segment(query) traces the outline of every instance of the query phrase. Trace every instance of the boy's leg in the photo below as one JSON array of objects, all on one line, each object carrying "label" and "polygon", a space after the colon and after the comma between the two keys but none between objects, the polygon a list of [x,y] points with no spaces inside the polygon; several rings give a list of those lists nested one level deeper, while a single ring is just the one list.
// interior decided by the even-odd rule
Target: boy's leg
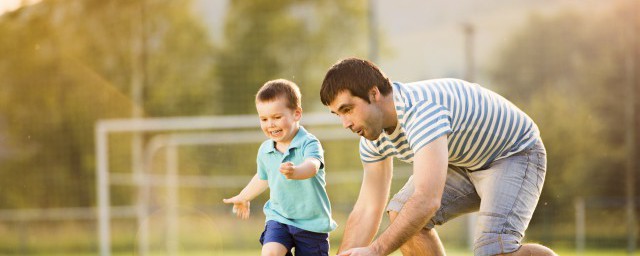
[{"label": "boy's leg", "polygon": [[261,235],[260,239],[260,243],[263,245],[262,250],[262,256],[291,256],[291,249],[293,246],[293,239],[286,225],[276,221],[270,220],[265,225],[265,229]]},{"label": "boy's leg", "polygon": [[482,199],[478,215],[474,246],[474,255],[490,255],[530,253],[534,255],[548,255],[548,247],[529,245],[522,246],[521,241],[531,219],[540,195],[546,172],[546,153],[540,140],[531,148],[519,153],[497,161],[492,164],[489,169],[470,173],[470,177],[475,185],[479,195]]},{"label": "boy's leg", "polygon": [[329,256],[329,244],[328,233],[317,233],[301,229],[294,226],[289,226],[290,233],[291,233],[294,241],[295,253],[296,256],[316,255],[323,256]]},{"label": "boy's leg", "polygon": [[262,251],[261,255],[264,256],[282,256],[287,254],[288,252],[287,248],[283,245],[277,242],[268,242],[268,243],[262,245]]},{"label": "boy's leg", "polygon": [[[440,225],[462,214],[479,210],[480,200],[473,184],[470,179],[466,170],[455,166],[449,166],[447,174],[446,182],[441,201],[441,206],[438,210],[435,215],[419,233],[414,236],[400,248],[404,255],[445,255],[444,249],[435,229],[435,225]],[[404,204],[413,193],[414,189],[413,181],[411,176],[404,187],[391,199],[387,208],[392,223]]]}]

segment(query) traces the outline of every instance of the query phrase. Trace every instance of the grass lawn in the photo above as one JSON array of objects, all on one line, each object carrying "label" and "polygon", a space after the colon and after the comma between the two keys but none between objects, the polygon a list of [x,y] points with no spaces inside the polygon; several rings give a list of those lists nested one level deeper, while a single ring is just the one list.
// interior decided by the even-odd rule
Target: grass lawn
[{"label": "grass lawn", "polygon": [[[563,256],[600,256],[604,255],[609,256],[624,256],[628,255],[624,249],[602,250],[590,250],[580,255],[576,253],[574,249],[555,249],[557,254]],[[234,251],[228,250],[222,251],[205,251],[183,252],[179,252],[179,255],[196,256],[215,256],[219,255],[230,256],[245,256],[260,255],[260,250],[249,250],[245,251],[237,250]],[[465,256],[472,255],[470,250],[462,248],[447,248],[447,256]],[[67,256],[82,256],[97,255],[94,253],[80,253],[76,254],[72,253],[61,253],[59,254],[44,253],[40,254],[31,254],[29,255]],[[125,256],[137,255],[133,252],[121,253],[113,253],[114,256]],[[166,255],[165,251],[156,253],[151,253],[150,256],[157,256]],[[402,255],[399,251],[392,254],[392,256],[400,256]],[[332,251],[331,255],[335,255],[335,251]]]}]

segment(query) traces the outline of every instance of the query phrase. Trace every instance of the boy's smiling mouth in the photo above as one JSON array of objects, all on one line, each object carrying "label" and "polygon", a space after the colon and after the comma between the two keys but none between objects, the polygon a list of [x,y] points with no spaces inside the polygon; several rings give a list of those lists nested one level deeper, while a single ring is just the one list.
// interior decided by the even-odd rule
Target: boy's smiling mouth
[{"label": "boy's smiling mouth", "polygon": [[279,136],[281,134],[282,130],[283,129],[277,129],[279,130],[274,130],[270,131],[270,135],[273,136]]}]

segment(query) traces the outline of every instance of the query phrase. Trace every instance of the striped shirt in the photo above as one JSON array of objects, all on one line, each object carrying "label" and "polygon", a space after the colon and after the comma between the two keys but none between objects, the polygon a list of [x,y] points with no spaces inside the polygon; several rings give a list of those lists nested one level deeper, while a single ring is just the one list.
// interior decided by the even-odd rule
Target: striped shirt
[{"label": "striped shirt", "polygon": [[377,140],[370,141],[362,137],[360,141],[360,155],[363,162],[376,162],[392,156],[411,164],[415,152],[440,136],[447,135],[449,164],[473,170],[483,169],[494,161],[517,153],[533,145],[539,135],[538,127],[523,111],[501,96],[476,84],[456,79],[435,79],[406,84],[392,83],[393,98],[398,120],[395,130],[390,134],[383,132]]}]

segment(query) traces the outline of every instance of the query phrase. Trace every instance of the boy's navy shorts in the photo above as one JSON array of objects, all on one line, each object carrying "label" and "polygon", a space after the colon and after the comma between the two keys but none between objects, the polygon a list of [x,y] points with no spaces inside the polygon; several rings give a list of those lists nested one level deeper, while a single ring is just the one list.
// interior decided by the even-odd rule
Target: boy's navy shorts
[{"label": "boy's navy shorts", "polygon": [[305,256],[308,255],[318,255],[329,256],[329,246],[328,233],[318,233],[304,230],[291,225],[287,225],[270,219],[266,224],[263,232],[260,238],[260,243],[263,245],[270,242],[276,242],[281,244],[287,248],[287,256],[292,256],[292,248],[295,248],[295,255]]}]

